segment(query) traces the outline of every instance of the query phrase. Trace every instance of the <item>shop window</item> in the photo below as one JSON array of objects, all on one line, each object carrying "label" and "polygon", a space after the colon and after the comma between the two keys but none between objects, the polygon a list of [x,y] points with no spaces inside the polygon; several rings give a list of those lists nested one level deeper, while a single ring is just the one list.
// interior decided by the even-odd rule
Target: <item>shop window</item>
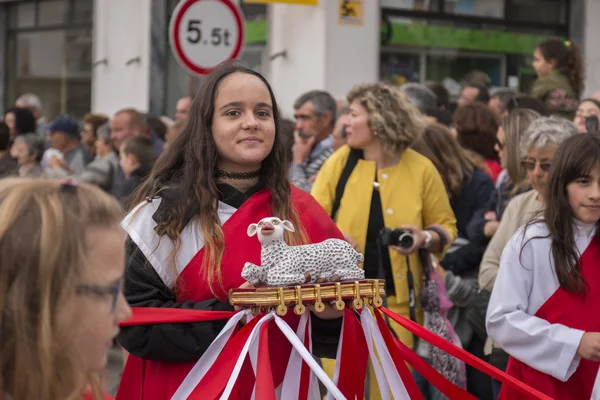
[{"label": "shop window", "polygon": [[507,14],[506,19],[516,21],[533,21],[539,23],[567,24],[568,9],[569,5],[567,1],[563,0],[512,0],[507,10]]},{"label": "shop window", "polygon": [[84,30],[57,30],[37,32],[26,32],[10,33],[8,40],[8,60],[13,60],[7,64],[7,92],[8,104],[13,103],[16,98],[22,94],[29,92],[37,94],[42,102],[46,116],[51,117],[66,112],[70,113],[77,117],[81,117],[90,110],[91,94],[91,29]]},{"label": "shop window", "polygon": [[31,0],[7,4],[8,26],[6,47],[5,104],[12,105],[19,96],[25,93],[33,93],[39,96],[42,102],[44,115],[49,118],[68,112],[80,118],[91,109],[91,79],[93,0]]},{"label": "shop window", "polygon": [[36,12],[35,3],[29,2],[25,2],[12,5],[8,8],[8,24],[9,28],[30,28],[35,26],[35,18]]},{"label": "shop window", "polygon": [[465,76],[472,71],[479,71],[485,74],[489,79],[489,86],[504,86],[504,57],[500,55],[492,55],[461,53],[450,53],[445,52],[437,54],[428,54],[426,60],[426,81],[444,82],[460,84]]},{"label": "shop window", "polygon": [[449,14],[453,14],[469,16],[502,19],[504,16],[505,0],[444,0],[444,11]]},{"label": "shop window", "polygon": [[397,52],[391,53],[381,53],[380,64],[380,76],[384,81],[400,85],[409,82],[419,82],[421,79],[421,57],[419,53]]},{"label": "shop window", "polygon": [[439,0],[380,0],[380,6],[383,8],[406,10],[421,11],[439,11]]},{"label": "shop window", "polygon": [[248,20],[265,19],[267,12],[267,6],[264,4],[248,4],[242,3],[240,7],[246,19]]},{"label": "shop window", "polygon": [[43,26],[61,25],[68,22],[68,4],[67,0],[53,0],[49,1],[44,1],[39,3],[38,20],[38,25]]},{"label": "shop window", "polygon": [[76,0],[76,6],[71,9],[72,17],[74,23],[93,23],[93,10],[94,0]]}]

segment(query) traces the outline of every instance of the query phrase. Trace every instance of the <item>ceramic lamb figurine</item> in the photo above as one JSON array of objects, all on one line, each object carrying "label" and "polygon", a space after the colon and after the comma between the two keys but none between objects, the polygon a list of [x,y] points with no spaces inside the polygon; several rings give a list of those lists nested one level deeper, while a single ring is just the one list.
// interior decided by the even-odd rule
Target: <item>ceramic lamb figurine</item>
[{"label": "ceramic lamb figurine", "polygon": [[263,284],[270,286],[291,286],[320,281],[353,280],[364,280],[364,271],[357,266],[363,261],[363,256],[352,248],[346,241],[338,239],[329,239],[317,244],[294,246],[288,246],[284,240],[284,230],[295,232],[293,224],[289,221],[282,221],[276,217],[263,218],[258,224],[250,224],[247,232],[249,236],[257,235],[262,245],[261,258],[262,267],[248,262],[245,265],[242,272],[242,277],[254,285]]}]

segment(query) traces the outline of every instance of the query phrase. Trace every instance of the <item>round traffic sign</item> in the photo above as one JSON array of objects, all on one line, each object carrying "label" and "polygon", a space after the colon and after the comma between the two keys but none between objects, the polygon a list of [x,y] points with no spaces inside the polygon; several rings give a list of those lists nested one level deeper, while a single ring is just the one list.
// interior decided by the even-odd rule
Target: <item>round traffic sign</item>
[{"label": "round traffic sign", "polygon": [[244,17],[238,7],[230,0],[181,0],[177,6],[170,21],[169,36],[171,48],[178,62],[185,68],[192,72],[204,75],[209,73],[219,64],[227,60],[237,58],[242,51],[244,39]]}]

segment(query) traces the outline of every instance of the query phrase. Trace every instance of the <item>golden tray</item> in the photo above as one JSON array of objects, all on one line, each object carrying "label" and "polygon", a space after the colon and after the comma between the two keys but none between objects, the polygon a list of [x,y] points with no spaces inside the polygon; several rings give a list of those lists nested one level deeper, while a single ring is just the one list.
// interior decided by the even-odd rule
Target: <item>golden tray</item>
[{"label": "golden tray", "polygon": [[316,312],[322,312],[325,308],[324,302],[329,302],[339,310],[343,310],[347,301],[351,300],[354,308],[359,310],[363,307],[365,298],[372,306],[379,307],[383,304],[383,297],[385,297],[385,280],[379,279],[366,279],[368,280],[334,282],[282,287],[266,287],[246,289],[230,289],[228,297],[231,305],[243,308],[252,308],[257,312],[262,309],[267,310],[275,309],[278,315],[286,315],[288,307],[294,306],[294,312],[298,315],[302,315],[305,311],[305,303],[314,304]]}]

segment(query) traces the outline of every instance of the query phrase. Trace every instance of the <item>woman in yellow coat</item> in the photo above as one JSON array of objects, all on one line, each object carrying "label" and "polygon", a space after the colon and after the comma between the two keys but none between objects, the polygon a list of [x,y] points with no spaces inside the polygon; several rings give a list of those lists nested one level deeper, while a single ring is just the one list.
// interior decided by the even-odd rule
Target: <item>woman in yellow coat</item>
[{"label": "woman in yellow coat", "polygon": [[[423,271],[419,250],[426,249],[440,259],[446,249],[456,236],[456,221],[442,179],[434,166],[428,159],[409,148],[415,139],[422,134],[424,127],[420,113],[397,87],[376,83],[357,86],[347,95],[351,110],[346,122],[347,144],[334,153],[323,165],[317,177],[311,193],[315,198],[336,221],[339,228],[365,257],[364,267],[367,278],[386,278],[387,307],[397,313],[422,323],[423,314],[419,303]],[[401,228],[411,231],[414,241],[409,248],[382,245],[381,231],[385,228]],[[413,336],[392,321],[392,327],[399,339],[409,347],[413,347]],[[372,383],[370,393],[375,393]]]}]

